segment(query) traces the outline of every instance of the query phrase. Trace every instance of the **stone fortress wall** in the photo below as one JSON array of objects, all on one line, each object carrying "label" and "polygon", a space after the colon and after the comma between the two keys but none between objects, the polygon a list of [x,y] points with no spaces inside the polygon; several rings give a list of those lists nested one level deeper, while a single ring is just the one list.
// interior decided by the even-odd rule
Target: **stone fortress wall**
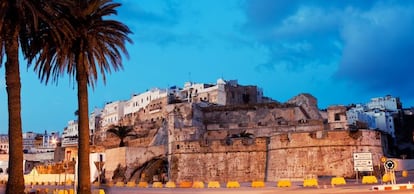
[{"label": "stone fortress wall", "polygon": [[162,105],[158,103],[152,111],[140,111],[134,119],[136,132],[145,136],[134,139],[127,139],[127,148],[106,149],[105,156],[112,159],[105,164],[105,176],[110,180],[117,168],[121,166],[125,168],[125,181],[142,180],[142,173],[138,175],[136,170],[149,161],[155,158],[168,161],[168,179],[175,182],[186,181],[218,181],[222,182],[231,181],[276,181],[280,179],[302,179],[308,176],[338,176],[351,177],[355,175],[352,158],[353,152],[373,152],[373,163],[377,166],[382,155],[381,136],[379,132],[367,130],[348,130],[343,116],[338,121],[331,115],[341,113],[342,109],[328,109],[327,116],[323,117],[316,106],[316,99],[309,95],[298,95],[286,103],[275,102],[221,105],[215,105],[204,102],[185,102]]},{"label": "stone fortress wall", "polygon": [[256,138],[252,144],[246,143],[240,138],[233,141],[232,145],[226,145],[224,141],[214,140],[204,145],[198,141],[191,141],[175,142],[172,153],[171,164],[171,179],[178,182],[183,181],[218,181],[222,182],[233,181],[247,182],[252,181],[277,181],[281,179],[300,179],[309,176],[336,176],[351,177],[355,175],[353,165],[352,154],[355,152],[372,152],[374,165],[378,165],[382,154],[382,150],[379,139],[379,133],[374,131],[362,130],[354,133],[347,131],[329,131],[292,133],[275,135],[269,138]]},{"label": "stone fortress wall", "polygon": [[256,138],[254,143],[249,146],[240,139],[233,141],[232,145],[226,145],[222,142],[217,140],[211,141],[208,145],[204,144],[204,145],[197,141],[189,142],[176,142],[171,159],[171,179],[178,181],[219,181],[223,182],[228,181],[239,181],[264,180],[265,176],[266,160],[266,146],[267,142],[266,138]]},{"label": "stone fortress wall", "polygon": [[330,131],[318,131],[307,133],[290,133],[277,135],[270,137],[270,142],[268,150],[268,160],[267,181],[276,181],[285,178],[300,178],[312,176],[331,176],[354,177],[355,173],[353,163],[353,153],[358,152],[369,152],[373,153],[373,166],[379,166],[382,155],[382,149],[380,141],[380,136],[379,132],[366,130],[360,130],[356,132],[352,132],[343,130],[334,130]]},{"label": "stone fortress wall", "polygon": [[[169,116],[169,146],[170,178],[175,181],[230,181],[234,180],[241,181],[253,181],[257,180],[276,181],[282,178],[303,178],[307,176],[339,176],[350,177],[355,175],[352,157],[353,152],[372,152],[374,165],[378,165],[382,152],[380,136],[379,132],[367,130],[350,131],[346,130],[331,130],[323,120],[320,114],[315,110],[315,106],[308,103],[313,101],[310,96],[305,96],[300,106],[296,104],[287,104],[271,103],[248,105],[212,106],[204,107],[190,103],[169,105],[167,109]],[[246,138],[232,138],[232,144],[227,144],[225,139],[244,132],[253,134],[253,141]]]}]

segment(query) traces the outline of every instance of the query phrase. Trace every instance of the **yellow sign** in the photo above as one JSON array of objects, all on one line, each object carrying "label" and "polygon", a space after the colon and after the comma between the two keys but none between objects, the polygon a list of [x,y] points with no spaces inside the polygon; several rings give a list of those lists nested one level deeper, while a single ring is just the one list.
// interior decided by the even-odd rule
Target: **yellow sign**
[{"label": "yellow sign", "polygon": [[382,163],[385,163],[387,160],[388,159],[384,156],[382,156],[380,160],[381,160]]}]

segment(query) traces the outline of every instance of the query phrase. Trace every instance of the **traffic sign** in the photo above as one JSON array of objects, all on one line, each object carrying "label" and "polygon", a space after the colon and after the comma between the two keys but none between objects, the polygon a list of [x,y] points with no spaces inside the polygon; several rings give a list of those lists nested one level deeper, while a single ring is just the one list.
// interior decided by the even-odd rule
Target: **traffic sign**
[{"label": "traffic sign", "polygon": [[354,165],[363,167],[367,167],[372,166],[372,160],[355,160],[354,163]]},{"label": "traffic sign", "polygon": [[389,170],[393,170],[396,166],[396,163],[392,160],[388,160],[384,163],[384,167]]},{"label": "traffic sign", "polygon": [[373,167],[372,160],[355,160],[354,163],[354,170],[357,171],[373,171]]},{"label": "traffic sign", "polygon": [[102,162],[96,161],[94,163],[96,167],[98,170],[99,171],[101,171],[102,170],[105,163],[106,162]]},{"label": "traffic sign", "polygon": [[353,153],[354,165],[354,170],[357,171],[373,171],[372,153],[368,152],[362,152],[358,153]]},{"label": "traffic sign", "polygon": [[354,160],[372,160],[372,153],[368,152],[360,152],[358,153],[353,153],[353,156]]}]

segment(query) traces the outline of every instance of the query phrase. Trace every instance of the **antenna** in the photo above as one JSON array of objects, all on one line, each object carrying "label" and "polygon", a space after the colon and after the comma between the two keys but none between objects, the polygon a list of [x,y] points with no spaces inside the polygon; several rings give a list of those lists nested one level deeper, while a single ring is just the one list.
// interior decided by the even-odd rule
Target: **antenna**
[{"label": "antenna", "polygon": [[189,80],[190,84],[191,82],[191,72],[188,72]]}]

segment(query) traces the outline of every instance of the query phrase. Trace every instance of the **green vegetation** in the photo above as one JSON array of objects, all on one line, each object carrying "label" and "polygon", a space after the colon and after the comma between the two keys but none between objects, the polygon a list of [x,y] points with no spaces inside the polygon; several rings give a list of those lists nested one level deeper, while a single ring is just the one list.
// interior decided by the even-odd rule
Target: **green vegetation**
[{"label": "green vegetation", "polygon": [[23,163],[23,157],[21,109],[21,88],[20,73],[19,50],[21,49],[22,53],[25,58],[30,58],[40,53],[42,51],[31,47],[32,42],[37,35],[40,38],[47,38],[39,35],[42,35],[41,29],[48,29],[51,36],[47,39],[52,39],[60,43],[61,39],[58,38],[55,30],[59,28],[65,30],[64,20],[59,20],[59,15],[67,3],[65,0],[39,0],[35,1],[29,0],[2,0],[0,3],[0,65],[3,65],[3,57],[6,57],[5,66],[5,72],[7,93],[8,105],[8,124],[9,144],[10,148],[9,153],[9,176],[6,189],[6,194],[24,193]]},{"label": "green vegetation", "polygon": [[121,5],[110,0],[39,0],[35,1],[29,0],[1,0],[0,5],[0,65],[4,56],[6,56],[6,84],[8,96],[9,128],[9,135],[10,155],[9,159],[10,173],[6,190],[7,194],[24,193],[21,112],[21,87],[19,67],[19,43],[24,56],[30,63],[34,61],[34,69],[42,81],[48,82],[51,77],[54,82],[65,73],[69,74],[77,82],[78,96],[79,146],[78,193],[86,194],[91,193],[89,157],[88,84],[93,87],[100,74],[105,83],[105,74],[122,69],[122,60],[121,53],[127,54],[125,42],[133,42],[126,36],[131,32],[127,26],[117,21],[112,20],[107,17],[117,13],[115,9]]},{"label": "green vegetation", "polygon": [[117,136],[120,140],[120,142],[119,147],[123,147],[125,146],[124,139],[129,136],[131,136],[135,137],[137,135],[133,134],[132,135],[133,129],[131,126],[113,125],[115,126],[111,126],[111,128],[106,131],[109,133],[111,133]]}]

